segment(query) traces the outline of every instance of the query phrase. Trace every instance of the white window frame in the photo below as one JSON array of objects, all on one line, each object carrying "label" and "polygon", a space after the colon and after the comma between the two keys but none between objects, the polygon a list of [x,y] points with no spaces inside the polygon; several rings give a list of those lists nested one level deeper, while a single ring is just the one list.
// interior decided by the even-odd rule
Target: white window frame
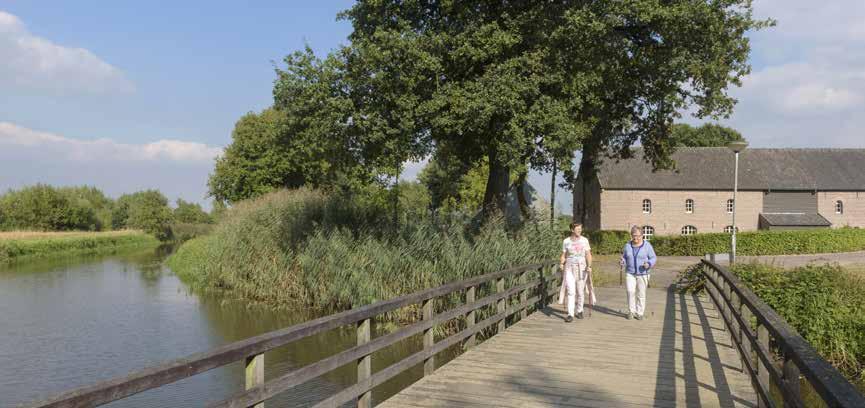
[{"label": "white window frame", "polygon": [[682,227],[681,231],[682,235],[688,236],[697,234],[697,228],[692,225],[686,225]]},{"label": "white window frame", "polygon": [[685,200],[685,213],[690,214],[694,213],[695,207],[695,203],[693,199],[689,198]]},{"label": "white window frame", "polygon": [[726,203],[726,209],[728,214],[732,214],[735,208],[735,201],[732,199],[728,199]]},{"label": "white window frame", "polygon": [[654,227],[649,225],[644,225],[641,229],[642,234],[645,240],[650,240],[651,238],[654,234]]},{"label": "white window frame", "polygon": [[651,214],[652,212],[652,203],[650,199],[644,199],[642,202],[642,212],[645,214]]},{"label": "white window frame", "polygon": [[842,200],[836,200],[835,205],[835,213],[838,214],[842,214],[844,213],[843,202]]}]

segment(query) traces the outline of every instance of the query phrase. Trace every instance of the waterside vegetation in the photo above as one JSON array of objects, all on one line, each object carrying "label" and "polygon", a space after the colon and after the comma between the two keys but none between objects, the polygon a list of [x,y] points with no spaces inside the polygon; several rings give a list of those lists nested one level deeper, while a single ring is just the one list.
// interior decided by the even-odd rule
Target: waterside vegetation
[{"label": "waterside vegetation", "polygon": [[94,232],[0,232],[0,264],[19,261],[52,256],[63,256],[83,254],[94,254],[113,253],[118,250],[139,247],[155,247],[159,245],[159,241],[153,236],[137,230],[124,230],[122,231]]}]

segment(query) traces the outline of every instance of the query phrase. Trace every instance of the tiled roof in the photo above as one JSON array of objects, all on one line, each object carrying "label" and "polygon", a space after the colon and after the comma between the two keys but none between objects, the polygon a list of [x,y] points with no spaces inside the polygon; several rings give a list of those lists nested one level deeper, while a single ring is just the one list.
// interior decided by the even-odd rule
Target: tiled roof
[{"label": "tiled roof", "polygon": [[[754,148],[744,150],[739,157],[739,190],[865,191],[865,149],[772,149]],[[601,188],[614,189],[643,189],[676,190],[706,189],[711,190],[733,190],[734,154],[725,147],[712,148],[680,148],[672,157],[676,163],[676,170],[661,170],[653,172],[650,164],[643,159],[642,149],[635,149],[634,157],[626,160],[605,159],[599,169],[598,176]]]}]

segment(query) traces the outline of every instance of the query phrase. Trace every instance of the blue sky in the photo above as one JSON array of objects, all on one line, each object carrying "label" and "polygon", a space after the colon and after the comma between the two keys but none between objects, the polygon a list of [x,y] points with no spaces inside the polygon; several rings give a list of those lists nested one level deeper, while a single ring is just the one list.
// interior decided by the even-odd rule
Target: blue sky
[{"label": "blue sky", "polygon": [[[205,203],[206,180],[215,156],[229,143],[234,122],[243,114],[270,105],[274,63],[308,43],[320,56],[345,41],[351,26],[335,19],[336,13],[349,7],[352,1],[261,1],[240,8],[236,2],[143,2],[89,1],[61,2],[0,0],[0,69],[0,190],[36,183],[97,185],[113,196],[145,188],[159,188],[172,200],[178,197]],[[775,17],[779,26],[753,35],[753,72],[733,94],[741,100],[734,116],[721,122],[737,128],[757,147],[865,147],[863,108],[865,104],[865,1],[842,0],[821,4],[806,1],[755,0],[756,15]],[[544,196],[549,196],[549,178],[535,173],[530,178]],[[570,207],[569,193],[559,192],[557,206]],[[413,164],[408,172],[415,173],[421,166]]]}]

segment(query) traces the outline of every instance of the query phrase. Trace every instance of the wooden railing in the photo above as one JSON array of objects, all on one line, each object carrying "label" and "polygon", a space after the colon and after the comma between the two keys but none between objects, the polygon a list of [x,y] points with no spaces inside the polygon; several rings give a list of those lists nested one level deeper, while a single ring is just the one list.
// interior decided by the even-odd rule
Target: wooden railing
[{"label": "wooden railing", "polygon": [[[759,298],[726,268],[707,259],[702,261],[702,273],[707,279],[706,290],[720,313],[742,359],[742,369],[749,374],[758,396],[759,407],[776,407],[780,403],[775,399],[779,395],[784,407],[799,407],[812,406],[803,400],[799,381],[804,378],[828,407],[865,407],[865,398],[842,374],[823,358],[782,318]],[[772,389],[777,392],[773,397]]]},{"label": "wooden railing", "polygon": [[[435,370],[435,355],[463,341],[466,348],[473,346],[478,333],[495,325],[497,334],[505,329],[507,317],[517,314],[522,318],[547,304],[551,296],[557,292],[555,281],[562,273],[552,273],[555,261],[543,263],[521,266],[472,278],[372,304],[267,333],[132,373],[128,375],[80,388],[28,406],[33,407],[88,407],[101,405],[239,361],[246,361],[245,389],[225,400],[209,405],[213,407],[262,407],[264,401],[291,388],[353,362],[357,364],[357,382],[318,403],[314,407],[335,407],[356,399],[358,407],[371,407],[373,388],[418,364],[423,363],[425,376]],[[315,334],[348,325],[357,325],[357,346],[268,380],[264,378],[264,353]],[[422,305],[422,320],[376,338],[371,338],[371,323],[378,315],[416,304]],[[423,336],[423,349],[375,373],[371,371],[372,353],[422,332]],[[464,304],[436,314],[434,304],[436,299],[464,291]],[[456,319],[465,321],[460,330],[437,342],[433,339],[436,326]],[[476,322],[477,310],[495,304],[495,308],[489,317]],[[495,282],[491,294],[476,300],[480,285]],[[506,289],[506,280],[514,283]]]}]

